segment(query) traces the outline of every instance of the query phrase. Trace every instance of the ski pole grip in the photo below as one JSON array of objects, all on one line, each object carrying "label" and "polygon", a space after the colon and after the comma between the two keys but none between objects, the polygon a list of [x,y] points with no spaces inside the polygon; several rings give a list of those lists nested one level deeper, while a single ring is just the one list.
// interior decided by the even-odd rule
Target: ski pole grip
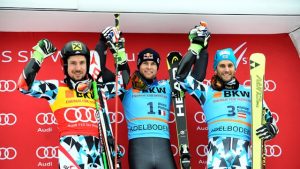
[{"label": "ski pole grip", "polygon": [[118,30],[120,30],[120,24],[119,20],[120,14],[114,14],[115,18],[115,25]]},{"label": "ski pole grip", "polygon": [[98,100],[99,98],[98,92],[97,89],[97,84],[95,80],[92,82],[93,91],[94,95],[94,100]]}]

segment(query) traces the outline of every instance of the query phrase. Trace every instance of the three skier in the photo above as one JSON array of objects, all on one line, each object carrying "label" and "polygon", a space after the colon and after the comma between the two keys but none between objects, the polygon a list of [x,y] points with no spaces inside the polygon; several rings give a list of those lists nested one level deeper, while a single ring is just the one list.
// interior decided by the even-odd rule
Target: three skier
[{"label": "three skier", "polygon": [[[127,123],[129,144],[128,152],[129,166],[132,169],[146,168],[167,169],[177,168],[171,149],[169,129],[168,123],[172,96],[172,91],[168,80],[158,80],[156,77],[161,61],[159,53],[153,49],[147,48],[139,52],[137,62],[137,69],[129,78],[130,72],[125,51],[125,41],[120,31],[114,27],[108,27],[103,30],[96,48],[100,59],[101,77],[101,84],[98,80],[99,94],[104,90],[107,99],[114,98],[117,94],[122,102]],[[205,114],[208,127],[208,156],[207,165],[208,169],[234,168],[247,169],[251,168],[251,150],[250,146],[251,134],[251,106],[250,89],[240,84],[235,76],[236,70],[236,59],[231,48],[219,50],[216,53],[213,66],[215,73],[209,86],[202,83],[205,76],[208,57],[207,48],[210,37],[206,25],[198,25],[189,32],[189,38],[191,43],[189,49],[178,67],[177,78],[183,89],[199,102]],[[74,166],[78,168],[103,168],[101,153],[101,134],[96,115],[96,102],[91,84],[93,79],[89,73],[90,63],[90,51],[84,43],[77,41],[68,42],[61,50],[61,59],[65,77],[64,81],[54,80],[35,80],[36,75],[45,59],[57,50],[48,39],[41,39],[34,48],[32,57],[24,69],[19,79],[18,85],[21,92],[27,95],[47,100],[56,118],[60,135],[59,158],[59,166],[62,168]],[[265,119],[266,123],[256,131],[261,139],[268,140],[274,138],[278,133],[278,129],[268,107],[264,104]],[[106,67],[106,51],[108,47],[111,51],[122,76],[118,84],[114,83],[115,74]],[[115,85],[120,85],[119,91],[114,91]],[[79,114],[87,119],[77,119]]]}]

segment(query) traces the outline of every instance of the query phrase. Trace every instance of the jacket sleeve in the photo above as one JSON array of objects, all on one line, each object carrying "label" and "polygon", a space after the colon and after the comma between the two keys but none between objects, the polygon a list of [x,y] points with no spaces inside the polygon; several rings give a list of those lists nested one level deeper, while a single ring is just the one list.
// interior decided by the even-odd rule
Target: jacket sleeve
[{"label": "jacket sleeve", "polygon": [[33,58],[31,58],[23,70],[19,78],[18,82],[18,86],[19,90],[27,90],[27,91],[31,89],[33,82],[35,79],[36,75],[40,69],[40,62]]},{"label": "jacket sleeve", "polygon": [[[101,34],[100,37],[95,49],[98,54],[100,58],[100,63],[101,71],[100,75],[102,79],[102,83],[100,87],[103,88],[106,98],[111,98],[115,97],[116,92],[115,91],[115,73],[114,73],[106,67],[107,53],[108,46],[106,45],[105,40]],[[127,85],[129,81],[130,69],[128,63],[123,64],[125,65],[119,65],[118,68],[118,74],[120,75],[118,81],[118,90],[119,88],[118,94],[122,99],[122,95],[125,91],[126,85]]]},{"label": "jacket sleeve", "polygon": [[202,82],[204,79],[206,75],[206,72],[208,60],[208,54],[207,49],[203,49],[199,54],[199,57],[194,54],[193,52],[189,51],[187,52],[181,61],[178,67],[178,69],[176,75],[177,80],[182,81],[184,81],[185,78],[187,78],[188,74],[191,73],[191,76],[198,81]]},{"label": "jacket sleeve", "polygon": [[264,100],[263,103],[263,108],[264,120],[267,122],[271,123],[276,126],[277,126],[277,123],[272,114],[268,106]]},{"label": "jacket sleeve", "polygon": [[58,89],[58,80],[49,80],[45,81],[35,80],[35,78],[40,68],[41,63],[32,57],[23,70],[19,78],[18,83],[18,87],[21,93],[32,96],[38,98],[43,98],[49,101],[55,99],[57,95]]}]

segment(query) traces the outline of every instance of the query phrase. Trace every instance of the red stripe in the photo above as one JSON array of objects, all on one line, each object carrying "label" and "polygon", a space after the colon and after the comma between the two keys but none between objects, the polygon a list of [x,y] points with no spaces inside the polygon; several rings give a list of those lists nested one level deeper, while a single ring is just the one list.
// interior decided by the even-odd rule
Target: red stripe
[{"label": "red stripe", "polygon": [[76,169],[81,169],[76,162],[68,152],[60,145],[59,147],[59,151],[62,153],[73,163],[74,167],[78,168]]},{"label": "red stripe", "polygon": [[238,117],[242,118],[246,118],[246,114],[244,113],[238,113]]}]

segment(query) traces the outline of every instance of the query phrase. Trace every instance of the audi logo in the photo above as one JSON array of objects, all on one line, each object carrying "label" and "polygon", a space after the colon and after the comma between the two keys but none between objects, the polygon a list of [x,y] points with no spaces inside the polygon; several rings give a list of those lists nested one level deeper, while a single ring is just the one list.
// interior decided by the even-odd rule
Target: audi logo
[{"label": "audi logo", "polygon": [[0,113],[0,126],[9,125],[14,125],[16,123],[17,119],[16,115],[12,113],[6,113],[8,114],[2,113]]},{"label": "audi logo", "polygon": [[[170,111],[170,118],[169,118],[169,122],[168,123],[174,123],[176,119],[175,119],[175,113],[174,112]],[[171,118],[171,115],[174,116]],[[172,120],[171,120],[172,119]]]},{"label": "audi logo", "polygon": [[280,146],[278,145],[265,145],[265,153],[266,157],[278,157],[282,154],[282,150]]},{"label": "audi logo", "polygon": [[[265,80],[264,83],[264,91],[268,91],[271,92],[275,91],[277,86],[276,83],[272,80]],[[243,85],[247,86],[251,86],[250,80],[245,80]]]},{"label": "audi logo", "polygon": [[120,153],[124,155],[125,155],[126,151],[124,146],[120,145],[118,145],[119,147]]},{"label": "audi logo", "polygon": [[36,156],[40,159],[47,159],[58,158],[58,146],[53,147],[51,146],[46,147],[42,146],[40,147],[38,147],[36,151]]},{"label": "audi logo", "polygon": [[272,114],[274,121],[275,119],[276,124],[279,120],[279,117],[277,113],[273,112],[270,113]]},{"label": "audi logo", "polygon": [[206,120],[205,115],[203,112],[196,112],[194,115],[194,119],[197,123],[202,124],[200,123],[205,123]]},{"label": "audi logo", "polygon": [[16,155],[17,157],[17,152],[15,148],[11,147],[0,147],[0,160],[11,160],[15,159]]},{"label": "audi logo", "polygon": [[173,156],[176,156],[179,152],[177,151],[179,151],[177,147],[178,146],[176,146],[173,144],[171,144],[172,152],[173,152]]},{"label": "audi logo", "polygon": [[36,122],[40,125],[48,125],[57,124],[56,119],[53,113],[40,113],[38,114],[37,114],[36,118]]},{"label": "audi logo", "polygon": [[71,123],[84,122],[88,122],[97,123],[97,121],[95,117],[96,110],[93,108],[80,107],[78,108],[70,108],[66,109],[64,113],[64,117],[66,121]]},{"label": "audi logo", "polygon": [[208,153],[208,149],[207,145],[203,145],[201,144],[197,146],[196,151],[198,155],[198,156],[202,157],[206,157]]},{"label": "audi logo", "polygon": [[15,81],[11,80],[0,80],[0,92],[12,92],[16,90],[17,89],[17,85]]},{"label": "audi logo", "polygon": [[[109,114],[111,118],[110,119],[111,123],[115,123],[116,121],[116,116],[117,116],[115,112],[108,112],[108,114]],[[120,123],[124,121],[124,117],[123,113],[119,112],[117,112],[118,116],[118,120],[117,123]]]}]

